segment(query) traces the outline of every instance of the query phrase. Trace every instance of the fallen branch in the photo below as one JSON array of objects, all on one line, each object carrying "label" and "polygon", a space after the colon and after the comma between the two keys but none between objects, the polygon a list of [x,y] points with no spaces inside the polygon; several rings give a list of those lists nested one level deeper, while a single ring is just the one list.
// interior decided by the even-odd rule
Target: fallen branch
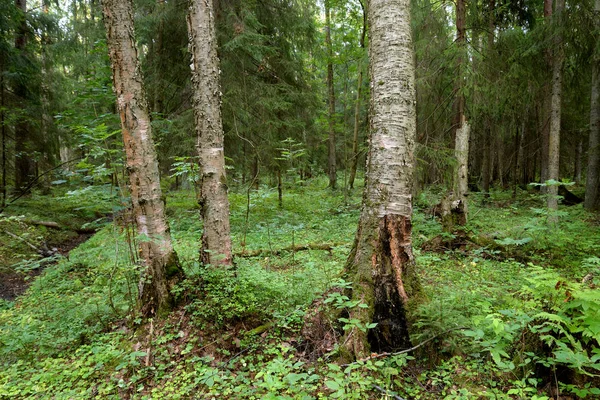
[{"label": "fallen branch", "polygon": [[273,325],[272,321],[257,327],[249,331],[245,332],[245,336],[250,336],[259,335],[270,329]]},{"label": "fallen branch", "polygon": [[445,331],[438,334],[422,342],[415,346],[411,347],[411,348],[396,352],[373,353],[368,357],[355,361],[351,363],[341,365],[342,367],[346,367],[355,364],[360,363],[371,360],[385,357],[389,356],[393,356],[407,353],[415,350],[443,335],[444,335],[452,331],[459,330],[470,329],[467,327],[457,327]]},{"label": "fallen branch", "polygon": [[45,243],[42,243],[42,247],[38,247],[32,243],[21,237],[8,231],[3,230],[4,233],[18,240],[22,241],[44,258],[55,256],[57,254],[56,249],[48,249]]},{"label": "fallen branch", "polygon": [[37,252],[40,253],[43,251],[36,246],[32,244],[32,243],[21,237],[8,231],[4,230],[3,232],[9,236],[10,236],[25,243],[26,244],[31,248]]},{"label": "fallen branch", "polygon": [[243,250],[234,254],[237,257],[256,257],[266,255],[273,255],[278,256],[285,252],[293,252],[311,250],[320,250],[327,251],[331,253],[334,247],[342,245],[346,243],[319,243],[310,243],[303,245],[292,245],[276,250],[262,249],[247,251],[249,250]]},{"label": "fallen branch", "polygon": [[28,220],[23,220],[23,222],[33,225],[43,226],[56,229],[64,229],[56,222],[52,221],[48,221]]},{"label": "fallen branch", "polygon": [[397,400],[407,400],[403,398],[390,392],[379,386],[374,384],[373,387],[382,393],[388,396],[390,396]]},{"label": "fallen branch", "polygon": [[27,220],[22,221],[26,223],[32,225],[44,226],[49,228],[73,231],[79,234],[83,234],[94,233],[97,231],[97,228],[86,227],[74,228],[64,225],[62,225],[56,222],[52,221]]}]

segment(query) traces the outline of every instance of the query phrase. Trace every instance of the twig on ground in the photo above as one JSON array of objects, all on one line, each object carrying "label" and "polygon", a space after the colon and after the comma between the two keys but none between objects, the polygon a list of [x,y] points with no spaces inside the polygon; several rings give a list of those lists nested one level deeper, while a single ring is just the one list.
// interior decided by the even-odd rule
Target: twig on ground
[{"label": "twig on ground", "polygon": [[8,231],[4,230],[3,232],[8,235],[14,238],[23,242],[28,245],[28,246],[34,250],[39,253],[42,253],[42,250],[34,245],[32,243],[21,237]]},{"label": "twig on ground", "polygon": [[347,364],[343,364],[340,366],[344,367],[374,359],[383,358],[383,357],[392,356],[408,353],[413,351],[421,347],[431,341],[449,332],[457,330],[470,329],[467,327],[457,327],[445,331],[438,334],[422,342],[417,345],[407,349],[396,352],[373,353],[368,357]]},{"label": "twig on ground", "polygon": [[374,384],[373,387],[374,388],[386,395],[389,396],[390,396],[397,400],[407,400],[395,394],[391,393],[383,388],[379,386]]}]

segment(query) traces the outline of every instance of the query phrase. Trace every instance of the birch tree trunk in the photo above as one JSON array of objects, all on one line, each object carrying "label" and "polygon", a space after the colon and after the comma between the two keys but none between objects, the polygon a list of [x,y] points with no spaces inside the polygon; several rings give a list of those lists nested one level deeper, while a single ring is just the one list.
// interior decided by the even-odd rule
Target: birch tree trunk
[{"label": "birch tree trunk", "polygon": [[363,357],[371,351],[379,352],[410,346],[406,314],[407,304],[418,290],[419,285],[414,266],[411,239],[412,194],[416,129],[416,106],[414,56],[411,34],[409,12],[410,0],[370,0],[367,8],[368,12],[371,97],[370,135],[365,188],[361,213],[354,245],[345,268],[345,277],[353,282],[351,298],[369,306],[365,308],[357,307],[351,309],[349,319],[355,318],[364,324],[377,323],[376,327],[366,332],[355,327],[348,331],[343,341],[347,358]]},{"label": "birch tree trunk", "polygon": [[[357,171],[359,158],[358,142],[359,123],[363,78],[363,72],[362,57],[359,61],[357,69],[358,69],[357,95],[356,99],[354,121],[353,143],[352,148],[352,162],[349,180],[349,187],[353,189],[355,179]],[[366,27],[366,14],[363,7],[363,22],[362,31],[359,44],[361,49],[364,49],[365,45]],[[362,2],[360,2],[361,6],[362,8]]]},{"label": "birch tree trunk", "polygon": [[192,80],[194,92],[193,99],[198,152],[200,167],[200,189],[198,197],[203,223],[203,231],[200,255],[201,262],[206,265],[232,265],[232,248],[230,234],[229,207],[227,192],[223,142],[224,138],[222,125],[220,75],[212,0],[191,0],[188,17],[189,46],[192,57]]},{"label": "birch tree trunk", "polygon": [[142,83],[142,79],[135,41],[133,18],[133,6],[131,0],[103,0],[104,19],[107,35],[107,44],[112,67],[114,90],[117,97],[117,106],[121,119],[123,139],[125,147],[127,168],[129,175],[132,204],[138,235],[143,236],[138,247],[144,267],[139,285],[139,293],[142,313],[147,316],[169,310],[172,305],[171,287],[180,276],[181,271],[172,245],[169,226],[165,216],[165,202],[160,186],[158,164],[152,136],[152,132],[146,96]]},{"label": "birch tree trunk", "polygon": [[[592,85],[590,111],[590,122],[589,145],[586,185],[586,190],[584,207],[589,210],[600,209],[600,113],[600,54],[595,54],[595,61],[592,65]],[[595,0],[595,11],[598,15],[596,19],[597,28],[600,29],[600,0]]]},{"label": "birch tree trunk", "polygon": [[[556,0],[554,12],[555,16],[555,26],[556,34],[554,49],[554,53],[552,59],[552,80],[550,125],[548,145],[548,179],[558,181],[559,177],[560,132],[561,118],[562,69],[563,59],[564,59],[561,30],[562,28],[562,12],[564,8],[564,0]],[[547,206],[549,210],[558,210],[558,186],[553,185],[548,187]],[[550,222],[556,222],[556,217],[550,216]]]},{"label": "birch tree trunk", "polygon": [[331,21],[329,0],[325,0],[326,32],[325,38],[327,51],[327,77],[328,99],[328,123],[329,127],[328,144],[328,164],[329,186],[330,188],[335,189],[337,184],[336,167],[336,146],[335,123],[335,100],[333,66],[333,54],[331,36]]}]

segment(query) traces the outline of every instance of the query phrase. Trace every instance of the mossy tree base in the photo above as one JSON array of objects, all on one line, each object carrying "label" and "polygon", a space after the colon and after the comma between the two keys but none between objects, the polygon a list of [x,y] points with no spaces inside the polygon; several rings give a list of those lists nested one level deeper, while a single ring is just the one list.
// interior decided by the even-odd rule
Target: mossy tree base
[{"label": "mossy tree base", "polygon": [[153,265],[147,268],[140,279],[139,286],[139,291],[140,311],[143,316],[150,317],[155,315],[162,316],[167,314],[174,309],[176,303],[171,291],[174,286],[183,279],[184,274],[176,253],[172,252],[166,260],[158,258],[153,260]]},{"label": "mossy tree base", "polygon": [[373,352],[393,351],[411,346],[408,327],[407,308],[420,291],[420,284],[416,275],[410,235],[412,227],[410,217],[390,214],[382,217],[371,215],[362,218],[353,249],[347,263],[345,271],[346,279],[354,282],[349,297],[369,306],[364,308],[359,306],[349,310],[349,319],[359,320],[362,327],[375,322],[377,327],[364,331],[356,327],[349,329],[341,341],[342,346],[342,358],[347,359],[362,358]]}]

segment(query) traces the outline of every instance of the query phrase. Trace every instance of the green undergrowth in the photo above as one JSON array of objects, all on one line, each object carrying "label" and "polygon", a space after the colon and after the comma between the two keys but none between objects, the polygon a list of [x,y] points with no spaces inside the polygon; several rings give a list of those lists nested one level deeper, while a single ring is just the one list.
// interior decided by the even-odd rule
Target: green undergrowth
[{"label": "green undergrowth", "polygon": [[[359,213],[360,191],[346,194],[325,189],[327,182],[321,177],[284,192],[282,209],[278,205],[278,191],[265,187],[250,193],[250,207],[245,189],[230,193],[232,230],[236,267],[228,270],[198,265],[198,243],[202,228],[193,192],[170,192],[167,205],[175,246],[186,272],[186,280],[174,290],[181,305],[166,318],[142,324],[136,313],[137,270],[133,265],[135,240],[127,227],[110,224],[36,279],[26,294],[12,303],[0,303],[0,398],[100,398],[177,399],[181,398],[300,399],[352,398],[461,399],[548,399],[557,385],[562,394],[594,399],[600,393],[596,376],[600,371],[600,296],[596,287],[600,270],[598,224],[579,206],[560,208],[559,225],[549,226],[539,195],[521,191],[513,202],[509,193],[494,192],[485,207],[476,193],[471,198],[469,235],[487,237],[489,246],[473,245],[461,250],[436,253],[418,250],[420,245],[442,232],[437,220],[426,212],[439,196],[432,190],[417,198],[413,232],[418,269],[427,296],[411,317],[413,344],[432,339],[413,352],[371,359],[344,366],[335,365],[335,343],[331,353],[315,361],[307,356],[300,332],[306,308],[331,286],[349,285],[338,278],[352,243]],[[291,251],[292,246],[304,246],[330,244],[328,249]],[[354,307],[333,291],[324,300]]]}]

